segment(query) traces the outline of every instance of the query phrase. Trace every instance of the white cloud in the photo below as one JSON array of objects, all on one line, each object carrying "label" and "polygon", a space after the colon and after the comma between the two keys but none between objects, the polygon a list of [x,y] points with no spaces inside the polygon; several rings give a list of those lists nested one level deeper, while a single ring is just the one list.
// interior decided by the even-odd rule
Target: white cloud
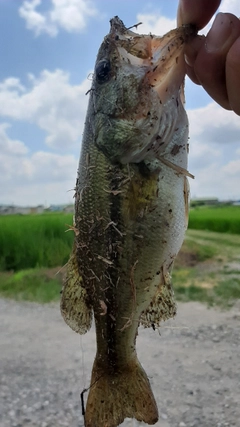
[{"label": "white cloud", "polygon": [[202,167],[198,172],[194,181],[192,179],[190,183],[192,197],[217,197],[221,200],[228,200],[232,199],[239,200],[240,198],[240,193],[238,184],[240,180],[240,159],[237,160],[239,161],[235,161],[235,168],[236,169],[232,170],[233,165],[231,164],[234,162],[228,162],[225,166],[219,167],[218,162],[212,164],[207,167]]},{"label": "white cloud", "polygon": [[46,17],[35,9],[41,4],[41,0],[33,0],[31,1],[24,1],[22,5],[19,9],[19,14],[21,18],[25,19],[27,29],[34,31],[37,36],[44,32],[45,32],[52,36],[56,36],[58,32],[57,26],[52,24],[47,14]]},{"label": "white cloud", "polygon": [[228,175],[226,176],[240,177],[240,158],[236,159],[238,160],[233,160],[229,162],[223,167],[223,171]]},{"label": "white cloud", "polygon": [[30,89],[25,88],[17,78],[9,78],[0,83],[0,116],[25,121],[29,121],[36,124],[43,130],[47,132],[46,143],[50,148],[69,148],[72,144],[76,143],[82,133],[88,98],[85,94],[90,86],[90,81],[86,79],[79,85],[71,85],[69,82],[69,74],[59,70],[52,72],[46,70],[41,73],[39,78],[29,74]]},{"label": "white cloud", "polygon": [[31,181],[44,183],[45,182],[63,182],[70,179],[70,177],[75,177],[77,169],[77,162],[76,158],[72,155],[62,155],[41,151],[39,151],[34,153],[31,157],[26,158],[26,164],[28,164],[31,171],[29,178]]},{"label": "white cloud", "polygon": [[15,90],[15,93],[22,92],[26,91],[25,90],[24,86],[21,85],[19,79],[14,77],[9,77],[2,83],[0,83],[0,91],[7,90],[11,90],[13,93]]},{"label": "white cloud", "polygon": [[191,136],[190,138],[190,144],[189,163],[190,171],[193,175],[197,175],[198,171],[202,169],[217,163],[221,160],[221,150],[210,146],[204,142],[200,139],[195,141]]},{"label": "white cloud", "polygon": [[0,153],[3,154],[11,155],[13,154],[17,156],[25,155],[28,151],[28,149],[23,142],[22,142],[18,140],[13,140],[9,139],[9,138],[6,131],[10,128],[10,124],[6,123],[1,123],[0,126]]},{"label": "white cloud", "polygon": [[[223,0],[217,12],[230,13],[234,14],[237,16],[239,16],[239,0]],[[216,14],[215,14],[208,24],[204,28],[200,33],[206,35],[209,31],[215,18]]]},{"label": "white cloud", "polygon": [[4,183],[9,180],[10,180],[15,171],[18,171],[19,167],[27,154],[28,150],[24,143],[18,140],[11,140],[7,134],[7,129],[11,126],[6,123],[1,123],[0,126],[0,167],[1,173],[0,177],[1,181],[1,190],[4,190]]},{"label": "white cloud", "polygon": [[[192,197],[215,196],[221,199],[240,198],[240,189],[238,184],[240,180],[240,126],[239,117],[233,113],[224,110],[216,104],[212,103],[205,107],[188,111],[190,126],[190,140],[189,171],[195,175],[195,180],[190,180],[191,191]],[[31,153],[23,142],[9,138],[7,132],[9,126],[5,123],[0,125],[0,150],[1,190],[0,203],[30,204],[71,202],[74,192],[67,192],[74,187],[77,169],[78,159],[72,155],[62,155],[41,150],[35,153]]]},{"label": "white cloud", "polygon": [[233,198],[240,199],[240,189],[238,185],[240,181],[240,144],[240,124],[239,117],[232,112],[224,110],[216,104],[212,103],[203,108],[189,110],[188,114],[190,125],[190,142],[189,169],[195,176],[195,180],[190,180],[191,190],[192,197],[214,196],[225,200]]},{"label": "white cloud", "polygon": [[239,0],[223,0],[220,6],[219,11],[224,12],[226,12],[234,14],[237,16],[239,16]]},{"label": "white cloud", "polygon": [[205,107],[193,110],[189,110],[188,113],[189,120],[190,122],[191,138],[200,139],[209,144],[216,143],[220,144],[223,143],[231,144],[231,142],[240,142],[240,122],[239,117],[231,111],[225,110],[216,104],[217,103],[212,102]]},{"label": "white cloud", "polygon": [[163,16],[159,15],[159,13],[152,13],[150,14],[138,14],[137,17],[137,21],[142,23],[143,24],[138,27],[138,32],[143,34],[147,34],[152,33],[150,34],[162,36],[163,35],[170,30],[176,27],[176,21],[174,18],[173,20]]},{"label": "white cloud", "polygon": [[41,0],[25,0],[19,9],[19,14],[26,22],[27,29],[34,31],[35,35],[38,36],[42,33],[46,33],[53,37],[57,35],[60,29],[63,29],[69,32],[76,32],[81,31],[85,28],[89,17],[96,16],[97,10],[94,4],[91,0],[51,0],[51,8],[47,11],[41,12],[36,9],[43,4]]},{"label": "white cloud", "polygon": [[71,202],[74,192],[67,192],[74,188],[77,169],[77,164],[78,160],[72,155],[62,155],[41,151],[30,154],[27,148],[23,142],[11,139],[7,134],[8,124],[0,124],[0,157],[1,183],[0,204],[4,203],[7,204],[13,203],[21,205],[35,205],[35,204]]},{"label": "white cloud", "polygon": [[[164,16],[161,16],[158,11],[157,13],[139,14],[137,16],[137,21],[143,23],[138,29],[139,33],[146,34],[151,33],[155,35],[163,35],[170,30],[176,27],[176,19],[170,19]],[[218,12],[226,12],[234,14],[239,17],[239,0],[223,0],[219,8]],[[212,24],[215,17],[215,15],[204,29],[199,32],[202,34],[207,34],[210,29]]]}]

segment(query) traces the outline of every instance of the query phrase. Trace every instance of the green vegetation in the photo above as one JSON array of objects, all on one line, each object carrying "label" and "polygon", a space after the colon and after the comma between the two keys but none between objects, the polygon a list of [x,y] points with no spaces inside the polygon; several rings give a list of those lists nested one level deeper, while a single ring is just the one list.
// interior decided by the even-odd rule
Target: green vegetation
[{"label": "green vegetation", "polygon": [[40,215],[26,215],[18,216],[14,215],[4,216],[0,216],[0,271],[7,271],[11,270],[16,271],[23,269],[34,268],[43,266],[48,267],[63,265],[67,262],[71,250],[73,239],[73,231],[65,232],[72,223],[72,214],[51,213]]},{"label": "green vegetation", "polygon": [[[40,267],[53,267],[65,264],[70,254],[73,240],[73,232],[66,232],[70,227],[72,223],[72,214],[53,213],[38,215],[18,215],[0,216],[0,271],[18,271],[22,269],[26,269]],[[212,207],[201,207],[190,210],[189,229],[196,229],[240,234],[240,206],[235,206],[221,207],[216,206]],[[201,261],[201,256],[205,257],[204,253],[212,250],[212,245],[207,243],[205,247],[201,247],[202,255],[199,254],[199,261]],[[194,243],[192,240],[191,244],[194,253]],[[224,237],[222,235],[221,240],[223,244]],[[210,244],[212,238],[210,235],[209,240]]]},{"label": "green vegetation", "polygon": [[47,303],[59,300],[61,287],[61,280],[58,276],[54,274],[52,278],[48,271],[43,269],[31,269],[29,270],[23,270],[14,274],[4,273],[0,273],[0,293],[1,297],[10,298],[18,300],[32,301],[40,303]]},{"label": "green vegetation", "polygon": [[190,210],[189,227],[190,229],[209,230],[209,231],[224,232],[236,234],[240,234],[240,206],[222,206],[217,205],[212,207],[207,206],[197,207]]},{"label": "green vegetation", "polygon": [[187,286],[179,285],[175,286],[175,294],[178,301],[188,302],[189,301],[197,301],[201,302],[206,303],[210,306],[220,306],[223,308],[231,307],[234,303],[235,300],[240,299],[240,279],[235,278],[227,281],[221,281],[215,286],[211,288],[202,288],[201,286],[193,285]]},{"label": "green vegetation", "polygon": [[226,308],[232,305],[236,299],[240,299],[240,235],[225,234],[194,230],[188,230],[183,246],[176,260],[173,272],[173,281],[176,298],[179,301],[198,301],[206,303],[210,306],[217,305]]},{"label": "green vegetation", "polygon": [[[8,298],[41,302],[48,302],[58,300],[65,269],[58,276],[54,275],[67,261],[71,251],[73,240],[73,232],[67,230],[71,229],[72,214],[50,213],[39,215],[0,216],[0,296]],[[182,248],[175,262],[173,273],[173,282],[176,296],[178,301],[201,301],[211,305],[217,305],[228,308],[240,295],[240,207],[235,206],[221,207],[204,207],[193,208],[190,213],[190,227],[188,231]],[[216,228],[218,232],[213,231]]]}]

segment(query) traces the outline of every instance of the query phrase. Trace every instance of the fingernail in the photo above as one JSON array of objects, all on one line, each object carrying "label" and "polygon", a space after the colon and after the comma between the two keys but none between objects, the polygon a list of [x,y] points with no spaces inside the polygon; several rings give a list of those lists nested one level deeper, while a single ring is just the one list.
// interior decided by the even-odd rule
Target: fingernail
[{"label": "fingernail", "polygon": [[208,52],[214,52],[218,50],[222,50],[229,37],[231,36],[233,25],[233,23],[229,16],[229,15],[223,13],[219,13],[216,17],[210,30],[208,34],[207,34],[205,47]]},{"label": "fingernail", "polygon": [[192,58],[188,57],[185,53],[184,57],[185,61],[187,64],[188,65],[191,67],[193,67],[194,61],[193,62]]}]

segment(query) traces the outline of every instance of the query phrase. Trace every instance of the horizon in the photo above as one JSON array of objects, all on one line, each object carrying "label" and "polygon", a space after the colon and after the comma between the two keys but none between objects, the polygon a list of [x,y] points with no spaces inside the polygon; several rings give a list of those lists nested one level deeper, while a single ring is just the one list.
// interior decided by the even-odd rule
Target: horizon
[{"label": "horizon", "polygon": [[[137,30],[141,33],[150,33],[161,35],[176,26],[175,22],[178,0],[167,2],[163,0],[124,0],[120,2],[105,0],[69,0],[44,2],[40,0],[24,0],[20,2],[0,2],[0,54],[3,59],[0,71],[0,164],[1,171],[0,186],[0,204],[32,205],[71,204],[73,199],[80,149],[88,98],[85,94],[90,87],[91,82],[89,76],[93,69],[97,51],[105,35],[109,30],[109,19],[117,14],[127,25],[137,22],[144,22]],[[240,179],[240,121],[239,116],[218,106],[200,86],[194,85],[187,77],[186,82],[186,105],[190,126],[190,138],[189,171],[195,175],[195,180],[190,180],[191,198],[211,197],[213,193],[220,199],[240,200],[240,187],[236,185]],[[239,0],[223,0],[219,10],[239,14]],[[208,32],[209,24],[201,33]]]},{"label": "horizon", "polygon": [[[52,203],[45,205],[44,203],[40,204],[26,204],[24,205],[12,203],[6,204],[1,204],[0,202],[0,209],[3,207],[27,208],[33,208],[42,207],[45,209],[43,210],[48,209],[52,207],[74,207],[75,203],[69,203],[66,202],[62,203]],[[191,202],[195,201],[199,202],[200,201],[215,201],[220,204],[225,203],[231,203],[240,202],[240,198],[238,199],[220,199],[214,196],[209,196],[205,197],[190,197],[189,201]]]}]

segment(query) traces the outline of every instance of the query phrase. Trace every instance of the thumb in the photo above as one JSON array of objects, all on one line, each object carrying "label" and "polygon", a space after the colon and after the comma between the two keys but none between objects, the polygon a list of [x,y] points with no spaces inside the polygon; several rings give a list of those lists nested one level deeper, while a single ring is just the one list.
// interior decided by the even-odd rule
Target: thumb
[{"label": "thumb", "polygon": [[178,26],[185,24],[192,24],[196,25],[198,30],[203,29],[210,20],[218,8],[222,0],[183,0],[179,0],[179,3],[177,15],[177,22]]}]

